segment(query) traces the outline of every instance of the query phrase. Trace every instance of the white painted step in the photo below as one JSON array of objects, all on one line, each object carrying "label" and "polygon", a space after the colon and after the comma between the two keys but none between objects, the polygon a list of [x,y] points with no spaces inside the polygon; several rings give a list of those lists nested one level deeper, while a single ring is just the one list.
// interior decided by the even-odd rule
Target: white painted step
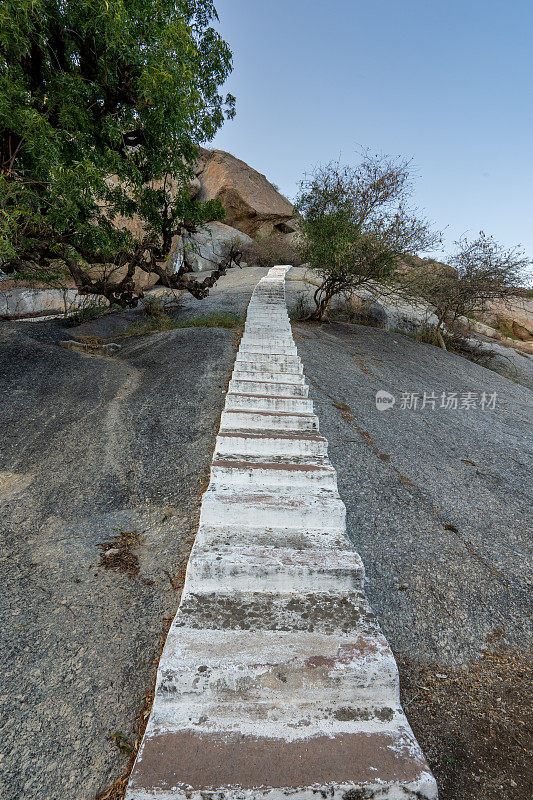
[{"label": "white painted step", "polygon": [[242,340],[239,349],[239,354],[250,353],[281,354],[292,355],[297,356],[297,349],[294,344],[289,342],[283,343],[264,342],[264,341],[257,342],[246,340]]},{"label": "white painted step", "polygon": [[252,370],[279,372],[287,372],[299,374],[303,374],[303,366],[298,357],[287,355],[253,354],[245,353],[237,356],[234,366],[234,372],[237,370],[243,370],[248,371]]},{"label": "white painted step", "polygon": [[244,358],[237,357],[234,366],[233,374],[240,372],[260,372],[283,373],[303,375],[303,366],[299,360],[292,357],[285,358],[281,357],[259,356],[250,358]]},{"label": "white painted step", "polygon": [[280,411],[313,414],[313,404],[312,400],[308,398],[285,396],[249,394],[228,392],[226,399],[225,408],[234,410],[263,411]]},{"label": "white painted step", "polygon": [[271,326],[266,324],[258,323],[247,325],[245,325],[243,335],[252,338],[258,338],[278,340],[286,339],[287,340],[292,337],[292,328],[288,325],[275,325]]},{"label": "white painted step", "polygon": [[295,550],[287,548],[263,547],[204,549],[199,546],[195,548],[188,570],[188,578],[197,592],[235,591],[242,592],[250,591],[271,593],[328,592],[352,592],[363,589],[364,571],[361,560],[356,553],[306,550]]},{"label": "white painted step", "polygon": [[229,392],[241,394],[251,394],[308,398],[309,387],[303,382],[296,384],[285,381],[261,381],[239,378],[231,378],[229,385]]},{"label": "white painted step", "polygon": [[[225,631],[205,629],[201,650],[198,645],[198,634],[195,629],[181,627],[170,630],[169,648],[160,680],[161,690],[189,709],[193,703],[233,703],[246,706],[249,717],[259,710],[255,704],[269,705],[272,711],[277,707],[277,718],[289,722],[305,703],[305,713],[315,716],[314,725],[320,725],[320,717],[339,708],[346,710],[336,722],[350,723],[350,708],[354,716],[364,709],[397,709],[398,676],[395,662],[385,639],[377,627],[371,634],[361,635],[357,632],[332,635],[305,632],[261,631],[232,631],[229,637]],[[214,708],[211,716],[219,717]]]},{"label": "white painted step", "polygon": [[211,479],[214,485],[253,487],[269,486],[304,486],[337,489],[336,472],[331,465],[318,463],[312,464],[291,463],[286,461],[261,461],[229,459],[218,457],[213,460],[211,468]]},{"label": "white painted step", "polygon": [[269,525],[262,528],[233,525],[220,525],[214,526],[203,524],[199,528],[195,543],[203,548],[222,549],[226,547],[233,549],[240,547],[246,548],[252,545],[268,548],[275,547],[296,550],[320,550],[341,553],[346,551],[351,552],[352,548],[343,532],[327,531],[318,531],[311,529],[278,528]]},{"label": "white painted step", "polygon": [[210,486],[203,496],[200,518],[200,523],[214,525],[236,524],[254,527],[270,526],[275,527],[311,528],[326,530],[339,530],[344,526],[346,512],[345,507],[336,491],[324,489],[311,490],[307,488],[297,487],[292,491],[288,489],[248,491],[217,488]]},{"label": "white painted step", "polygon": [[220,431],[256,430],[261,431],[267,430],[301,432],[299,431],[318,432],[319,426],[318,417],[314,414],[274,411],[248,411],[240,409],[238,410],[224,410],[221,416]]},{"label": "white painted step", "polygon": [[303,375],[291,372],[265,371],[253,370],[235,369],[231,378],[240,381],[246,380],[253,381],[264,381],[270,383],[291,383],[297,385],[302,385],[305,383]]},{"label": "white painted step", "polygon": [[294,355],[298,355],[296,347],[292,344],[290,339],[278,339],[274,342],[266,338],[253,336],[241,339],[239,353],[251,352],[266,353],[277,353]]},{"label": "white painted step", "polygon": [[277,457],[310,456],[327,455],[327,439],[317,434],[285,434],[278,432],[218,432],[215,451],[218,456],[228,455],[235,456],[273,456]]}]

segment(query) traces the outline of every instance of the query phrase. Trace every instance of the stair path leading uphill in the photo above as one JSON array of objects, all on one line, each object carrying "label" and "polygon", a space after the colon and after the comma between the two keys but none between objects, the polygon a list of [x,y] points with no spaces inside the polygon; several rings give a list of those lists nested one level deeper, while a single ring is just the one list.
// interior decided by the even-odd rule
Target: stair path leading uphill
[{"label": "stair path leading uphill", "polygon": [[337,492],[336,473],[329,461],[292,336],[284,298],[285,267],[274,267],[256,286],[249,305],[246,324],[221,419],[208,488],[203,497],[199,529],[189,561],[181,603],[170,630],[159,665],[154,703],[126,795],[126,800],[216,800],[257,798],[307,800],[315,797],[345,800],[437,798],[437,787],[400,706],[398,674],[394,658],[363,593],[364,568],[345,533],[345,508]]}]

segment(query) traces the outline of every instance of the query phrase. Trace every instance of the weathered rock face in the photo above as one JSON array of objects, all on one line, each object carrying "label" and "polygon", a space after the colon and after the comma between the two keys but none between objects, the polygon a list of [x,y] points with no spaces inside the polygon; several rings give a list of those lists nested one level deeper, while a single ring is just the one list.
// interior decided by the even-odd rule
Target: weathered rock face
[{"label": "weathered rock face", "polygon": [[442,274],[446,276],[457,276],[457,270],[450,265],[430,258],[424,258],[414,255],[410,255],[405,257],[401,267],[397,270],[401,274],[408,274],[414,271],[438,275]]},{"label": "weathered rock face", "polygon": [[265,176],[255,170],[243,161],[226,152],[218,150],[202,150],[196,173],[200,183],[200,188],[195,196],[199,200],[204,202],[213,199],[220,200],[226,211],[226,223],[251,236],[266,236],[274,232],[289,233],[293,230],[290,222],[294,213],[293,205],[275,189]]},{"label": "weathered rock face", "polygon": [[506,302],[502,301],[493,301],[489,303],[487,311],[481,315],[481,319],[489,325],[502,329],[503,332],[507,332],[523,341],[533,341],[533,298],[522,297],[517,295],[509,298]]},{"label": "weathered rock face", "polygon": [[84,301],[77,293],[76,289],[35,289],[16,285],[15,281],[9,281],[10,286],[0,287],[0,318],[16,319],[27,317],[55,315],[71,313],[81,306]]},{"label": "weathered rock face", "polygon": [[185,262],[190,272],[210,271],[216,269],[220,261],[225,255],[227,249],[234,243],[248,244],[253,241],[251,237],[241,231],[220,222],[211,222],[197,232],[184,237],[181,257]]},{"label": "weathered rock face", "polygon": [[436,325],[438,320],[434,312],[434,307],[424,301],[413,299],[409,301],[399,296],[382,297],[378,299],[370,292],[363,289],[351,297],[349,303],[350,307],[367,319],[369,324],[389,330],[396,330],[408,333],[416,331],[421,328]]}]

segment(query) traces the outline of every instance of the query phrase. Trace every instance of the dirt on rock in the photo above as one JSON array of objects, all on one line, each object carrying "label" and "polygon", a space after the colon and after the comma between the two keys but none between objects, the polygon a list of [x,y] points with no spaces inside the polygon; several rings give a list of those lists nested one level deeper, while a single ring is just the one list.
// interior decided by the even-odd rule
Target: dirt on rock
[{"label": "dirt on rock", "polygon": [[531,767],[533,754],[533,659],[530,654],[505,648],[485,652],[467,666],[459,668],[436,664],[425,664],[404,657],[399,660],[403,706],[437,780],[440,800],[524,800],[533,796],[533,771]]}]

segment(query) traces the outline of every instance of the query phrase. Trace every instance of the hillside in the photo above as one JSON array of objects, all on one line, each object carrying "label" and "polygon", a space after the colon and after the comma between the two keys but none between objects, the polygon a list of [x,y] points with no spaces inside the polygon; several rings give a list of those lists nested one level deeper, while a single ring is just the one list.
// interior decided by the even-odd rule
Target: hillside
[{"label": "hillside", "polygon": [[[177,607],[183,571],[195,531],[198,498],[208,466],[234,354],[235,330],[188,328],[128,339],[116,338],[126,319],[112,314],[75,332],[106,337],[122,346],[112,357],[83,355],[57,346],[72,333],[60,321],[2,324],[1,372],[5,389],[2,420],[2,522],[6,531],[2,570],[5,628],[1,692],[9,708],[4,716],[2,797],[92,800],[118,777],[129,760],[115,742],[131,741],[149,689],[165,626]],[[348,531],[367,568],[367,593],[402,670],[405,710],[439,782],[442,800],[497,800],[505,774],[504,797],[516,800],[528,795],[524,727],[526,649],[532,638],[527,621],[529,487],[533,457],[531,430],[532,394],[526,388],[465,359],[392,332],[359,326],[294,324],[295,337],[348,512]],[[243,313],[261,269],[231,273],[204,302],[190,300],[180,312],[183,318],[217,311]],[[496,409],[400,409],[400,395],[422,392],[497,395]],[[393,411],[376,411],[375,393],[384,389],[399,399]],[[296,303],[301,284],[288,282],[289,308]],[[470,706],[458,686],[472,686]],[[499,708],[488,729],[486,710]]]}]

